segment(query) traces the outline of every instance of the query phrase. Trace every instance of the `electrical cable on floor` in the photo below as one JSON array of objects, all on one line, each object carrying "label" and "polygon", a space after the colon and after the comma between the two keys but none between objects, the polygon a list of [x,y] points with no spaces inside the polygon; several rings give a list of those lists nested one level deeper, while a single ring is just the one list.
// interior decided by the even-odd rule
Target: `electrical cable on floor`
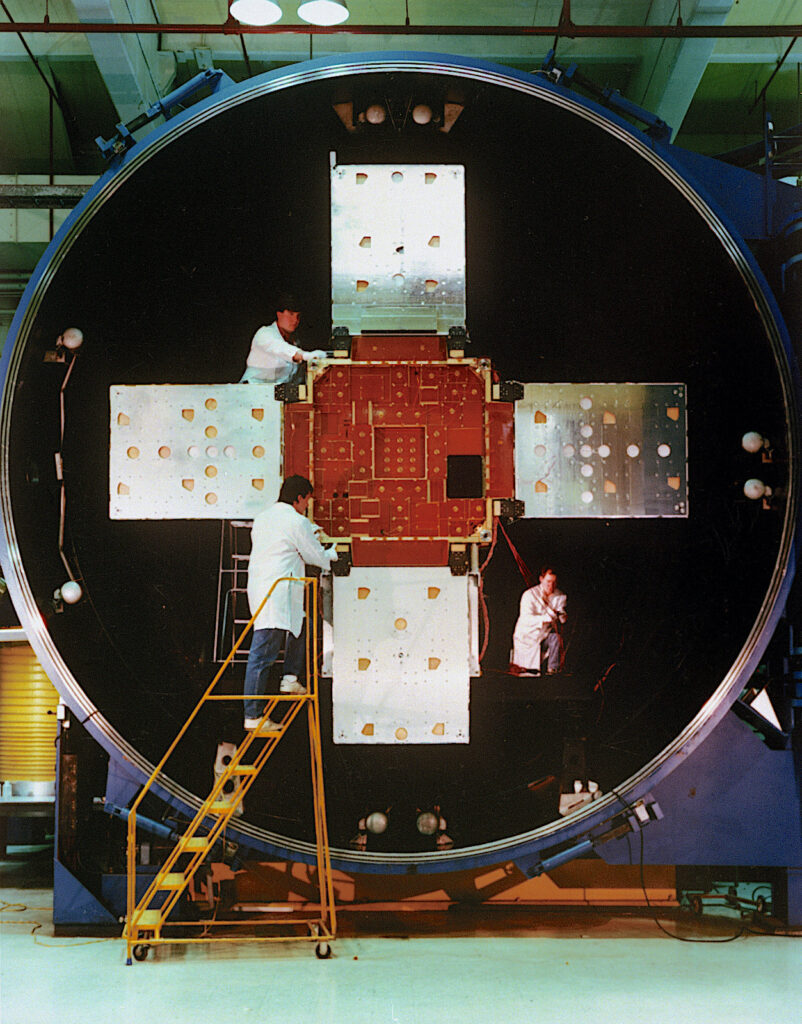
[{"label": "electrical cable on floor", "polygon": [[[44,926],[41,922],[34,920],[17,920],[13,921],[14,924],[21,924],[32,925],[31,934],[36,944],[52,948],[69,947],[117,940],[119,936],[111,936],[77,942],[55,943],[44,943],[37,937],[36,932]],[[49,907],[32,907],[22,903],[15,903],[0,901],[0,914],[8,912],[21,913],[29,911],[48,911]]]},{"label": "electrical cable on floor", "polygon": [[[639,827],[640,838],[639,872],[641,886],[648,909],[652,912],[653,921],[662,932],[669,937],[681,942],[705,944],[718,944],[732,942],[747,933],[748,927],[745,923],[736,934],[722,938],[695,938],[681,936],[665,928],[656,915],[655,908],[650,901],[645,883],[644,868],[644,839],[643,828]],[[635,814],[634,809],[629,802],[614,789],[610,790],[631,814]]]}]

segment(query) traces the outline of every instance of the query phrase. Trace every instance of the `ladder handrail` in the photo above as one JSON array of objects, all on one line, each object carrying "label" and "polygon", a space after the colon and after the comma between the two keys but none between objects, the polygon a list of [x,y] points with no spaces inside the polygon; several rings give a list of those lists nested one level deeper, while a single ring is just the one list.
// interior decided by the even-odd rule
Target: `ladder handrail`
[{"label": "ladder handrail", "polygon": [[[135,857],[136,853],[136,812],[142,801],[162,772],[165,765],[202,707],[211,696],[213,690],[232,661],[237,651],[278,584],[285,581],[304,584],[308,614],[310,610],[308,596],[310,583],[312,592],[312,617],[311,630],[307,627],[307,649],[312,644],[311,650],[316,658],[317,625],[317,587],[318,581],[316,577],[281,577],[275,580],[246,625],[223,663],[195,707],[140,791],[129,809],[127,825],[127,903],[129,914],[136,905],[135,893],[136,887]],[[227,699],[238,699],[238,695],[229,695]],[[316,662],[313,679],[317,680]],[[202,801],[199,811],[205,806],[206,801]]]}]

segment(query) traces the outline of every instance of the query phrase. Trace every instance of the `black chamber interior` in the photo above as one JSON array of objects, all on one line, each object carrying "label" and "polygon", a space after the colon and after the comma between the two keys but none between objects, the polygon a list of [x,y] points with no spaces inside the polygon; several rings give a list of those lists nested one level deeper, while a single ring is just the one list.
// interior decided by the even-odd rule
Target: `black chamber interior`
[{"label": "black chamber interior", "polygon": [[[316,82],[245,102],[183,135],[146,162],[93,217],[49,286],[30,333],[14,403],[10,460],[15,524],[27,576],[57,645],[86,692],[115,727],[150,760],[160,757],[211,676],[220,524],[216,522],[111,522],[108,517],[108,389],[111,384],[234,382],[240,377],[253,330],[270,319],[272,291],[288,286],[303,297],[306,346],[325,348],[330,325],[329,153],[342,162],[454,162],[466,167],[468,325],[474,354],[491,357],[502,380],[680,382],[688,386],[690,517],[686,520],[545,520],[514,523],[509,536],[532,570],[545,559],[556,565],[569,601],[567,669],[587,685],[605,679],[593,701],[578,708],[511,695],[503,676],[523,581],[503,538],[486,570],[484,586],[491,626],[483,679],[473,684],[471,745],[440,747],[326,747],[330,838],[346,845],[365,810],[392,807],[391,828],[382,842],[397,850],[421,844],[411,824],[416,809],[439,803],[458,847],[504,838],[556,818],[556,792],[566,736],[586,735],[589,773],[604,789],[620,783],[666,745],[707,700],[743,643],[765,593],[777,552],[781,517],[743,499],[740,485],[757,467],[739,446],[745,429],[758,429],[781,446],[785,426],[777,370],[752,299],[709,228],[658,172],[628,148],[580,117],[515,91],[437,76],[392,75],[353,80],[359,91],[401,97],[458,90],[466,107],[448,135],[408,125],[348,134],[330,105],[352,82]],[[81,326],[86,338],[66,395],[67,544],[85,581],[86,600],[53,615],[48,600],[65,575],[57,553],[58,494],[52,466],[58,443],[58,392],[64,368],[43,364],[43,352],[67,325]],[[287,836],[310,838],[306,742],[298,729],[248,798],[248,819]],[[217,741],[239,738],[237,719],[219,708],[201,719],[171,774],[200,794],[208,789]],[[242,678],[233,673],[228,685],[237,693]]]}]

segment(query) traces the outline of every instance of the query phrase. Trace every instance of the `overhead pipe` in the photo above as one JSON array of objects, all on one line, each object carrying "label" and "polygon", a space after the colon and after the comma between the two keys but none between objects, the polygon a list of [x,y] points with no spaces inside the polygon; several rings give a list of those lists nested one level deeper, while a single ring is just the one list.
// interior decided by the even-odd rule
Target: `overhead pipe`
[{"label": "overhead pipe", "polygon": [[579,25],[562,19],[559,25],[516,26],[448,25],[341,25],[337,26],[285,25],[249,26],[230,19],[224,23],[101,23],[45,22],[0,22],[0,33],[61,34],[91,34],[278,35],[295,34],[307,36],[344,34],[353,35],[447,36],[552,37],[557,33],[561,38],[726,39],[759,38],[782,38],[802,36],[802,24],[776,25],[747,25],[717,26],[674,24],[670,25]]}]

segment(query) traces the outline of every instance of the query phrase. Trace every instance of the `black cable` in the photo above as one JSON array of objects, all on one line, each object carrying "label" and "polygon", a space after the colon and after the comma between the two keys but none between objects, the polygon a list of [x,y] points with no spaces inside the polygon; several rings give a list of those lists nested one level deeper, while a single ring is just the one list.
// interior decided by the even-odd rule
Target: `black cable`
[{"label": "black cable", "polygon": [[244,35],[240,32],[239,37],[248,78],[253,76],[248,53],[245,45]]},{"label": "black cable", "polygon": [[[693,938],[681,936],[665,928],[658,918],[650,901],[645,884],[644,867],[644,843],[643,826],[639,827],[640,839],[639,870],[641,886],[648,909],[652,912],[653,921],[662,932],[669,937],[681,942],[708,944],[718,944],[732,942],[744,935],[748,931],[748,927],[745,923],[738,932],[731,936],[719,939]],[[631,814],[635,815],[634,808],[614,789],[610,790]]]}]

